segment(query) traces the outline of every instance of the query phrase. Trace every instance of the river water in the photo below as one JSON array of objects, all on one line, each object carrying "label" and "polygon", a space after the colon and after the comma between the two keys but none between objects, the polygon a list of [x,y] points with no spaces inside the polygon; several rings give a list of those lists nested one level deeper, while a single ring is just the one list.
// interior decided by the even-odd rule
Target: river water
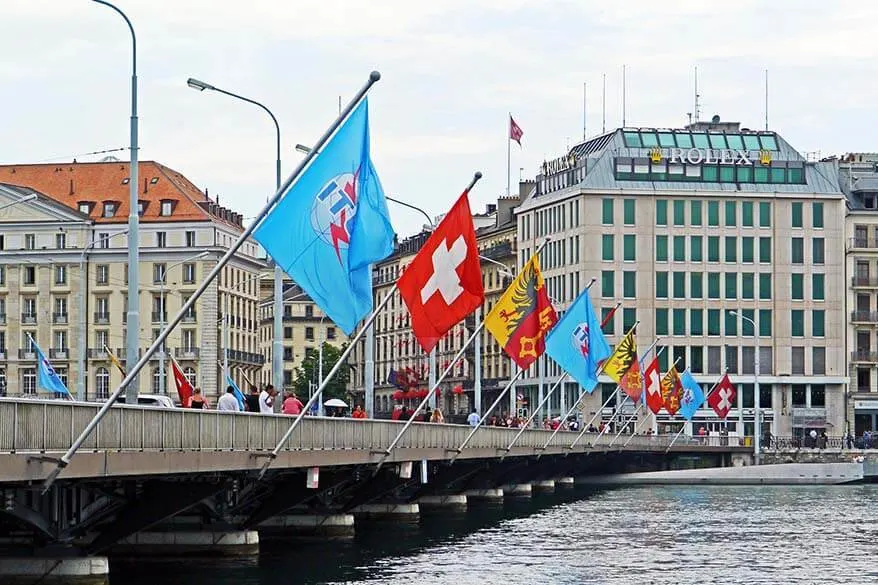
[{"label": "river water", "polygon": [[132,564],[111,563],[110,585],[157,585],[429,584],[454,585],[485,584],[605,585],[816,584],[878,584],[878,484],[830,487],[654,487],[567,491],[499,504],[471,506],[466,512],[423,515],[415,523],[359,522],[354,540],[309,544],[263,544],[259,558],[248,561],[143,561]]}]

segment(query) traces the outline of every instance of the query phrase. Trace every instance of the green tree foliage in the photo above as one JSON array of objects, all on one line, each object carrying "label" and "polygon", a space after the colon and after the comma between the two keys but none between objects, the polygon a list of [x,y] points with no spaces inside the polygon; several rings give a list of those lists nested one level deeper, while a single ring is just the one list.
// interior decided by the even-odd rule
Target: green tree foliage
[{"label": "green tree foliage", "polygon": [[[309,383],[316,389],[318,381],[318,358],[319,354],[317,348],[308,351],[300,366],[295,370],[294,390],[304,403],[310,392]],[[323,392],[323,402],[332,398],[337,398],[351,404],[347,387],[350,377],[351,366],[344,363]],[[347,346],[347,342],[339,348],[324,342],[323,347],[323,373],[324,377],[330,372]]]}]

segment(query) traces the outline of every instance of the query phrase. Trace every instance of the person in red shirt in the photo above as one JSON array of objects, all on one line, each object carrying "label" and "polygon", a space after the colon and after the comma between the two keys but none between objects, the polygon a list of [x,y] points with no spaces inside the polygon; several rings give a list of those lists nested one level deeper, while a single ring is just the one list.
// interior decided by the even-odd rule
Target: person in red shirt
[{"label": "person in red shirt", "polygon": [[363,419],[367,418],[366,412],[362,409],[360,405],[356,405],[352,413],[352,418],[357,419]]},{"label": "person in red shirt", "polygon": [[302,411],[303,405],[296,395],[296,394],[292,392],[288,394],[283,403],[282,410],[283,413],[289,415],[299,415]]}]

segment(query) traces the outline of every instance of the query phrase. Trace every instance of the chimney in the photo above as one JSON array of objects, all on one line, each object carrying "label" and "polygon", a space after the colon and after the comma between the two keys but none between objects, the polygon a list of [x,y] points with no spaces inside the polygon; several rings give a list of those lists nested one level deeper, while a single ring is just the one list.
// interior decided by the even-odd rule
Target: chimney
[{"label": "chimney", "polygon": [[149,180],[148,178],[144,178],[144,185],[143,192],[145,195],[148,191],[148,186]]},{"label": "chimney", "polygon": [[74,184],[73,179],[70,179],[69,184],[69,195],[73,195],[74,193]]},{"label": "chimney", "polygon": [[209,197],[208,188],[205,188],[204,193],[205,197],[205,201],[209,201]]}]

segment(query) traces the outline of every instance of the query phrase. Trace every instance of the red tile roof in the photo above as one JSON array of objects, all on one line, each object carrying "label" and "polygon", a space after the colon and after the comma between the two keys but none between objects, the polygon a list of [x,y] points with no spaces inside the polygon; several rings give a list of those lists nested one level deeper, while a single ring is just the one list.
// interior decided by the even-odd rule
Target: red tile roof
[{"label": "red tile roof", "polygon": [[[90,213],[92,220],[101,223],[126,223],[129,210],[129,163],[120,161],[103,162],[0,165],[0,182],[26,187],[39,191],[67,206],[77,210],[82,202],[93,204]],[[146,222],[182,222],[218,220],[240,229],[242,216],[219,205],[179,172],[154,161],[139,161],[139,200],[147,204],[140,220]],[[104,218],[104,202],[116,202],[116,208],[113,218]],[[160,216],[162,201],[173,201],[172,214],[168,216]]]}]

